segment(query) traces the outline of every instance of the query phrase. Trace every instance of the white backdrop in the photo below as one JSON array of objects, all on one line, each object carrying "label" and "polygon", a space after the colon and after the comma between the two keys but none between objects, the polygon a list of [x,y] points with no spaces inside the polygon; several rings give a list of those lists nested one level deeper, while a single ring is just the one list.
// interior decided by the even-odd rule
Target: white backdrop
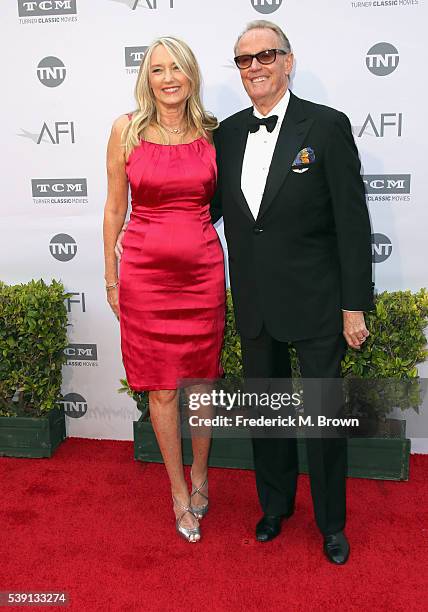
[{"label": "white backdrop", "polygon": [[[116,393],[124,373],[121,361],[118,324],[106,304],[103,275],[102,216],[106,193],[105,150],[113,119],[134,108],[133,90],[142,50],[157,35],[170,34],[184,38],[196,52],[204,75],[204,105],[221,119],[249,105],[232,60],[235,38],[249,20],[264,18],[274,20],[286,31],[295,52],[296,62],[292,88],[296,95],[343,110],[350,117],[368,187],[369,208],[375,235],[374,248],[376,286],[378,290],[417,289],[427,285],[426,243],[428,175],[425,164],[426,140],[425,115],[427,51],[423,44],[428,14],[424,0],[126,0],[3,0],[0,12],[2,28],[3,86],[1,122],[3,149],[1,192],[0,278],[8,283],[25,282],[32,278],[61,279],[73,296],[68,302],[70,326],[69,364],[65,366],[63,391],[69,401],[66,405],[68,435],[93,438],[132,439],[132,420],[139,415],[131,399]],[[413,450],[428,450],[427,441],[414,440]],[[426,363],[419,371],[427,376]]]}]

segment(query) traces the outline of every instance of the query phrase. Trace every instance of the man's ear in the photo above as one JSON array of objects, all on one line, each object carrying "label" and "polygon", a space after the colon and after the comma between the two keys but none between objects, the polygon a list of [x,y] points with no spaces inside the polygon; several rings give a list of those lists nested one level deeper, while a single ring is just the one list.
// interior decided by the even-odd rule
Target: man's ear
[{"label": "man's ear", "polygon": [[287,76],[290,76],[293,69],[294,59],[294,54],[292,53],[290,53],[285,56],[285,62],[286,72]]}]

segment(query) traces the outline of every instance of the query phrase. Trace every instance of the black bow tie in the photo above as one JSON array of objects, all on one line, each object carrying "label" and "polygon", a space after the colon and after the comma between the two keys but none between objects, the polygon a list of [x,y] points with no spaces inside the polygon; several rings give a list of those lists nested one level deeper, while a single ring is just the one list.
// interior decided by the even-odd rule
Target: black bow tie
[{"label": "black bow tie", "polygon": [[249,119],[248,125],[248,129],[250,133],[254,133],[259,130],[260,126],[264,125],[270,134],[274,129],[276,125],[278,120],[278,116],[276,115],[271,116],[263,118],[259,118],[253,115]]}]

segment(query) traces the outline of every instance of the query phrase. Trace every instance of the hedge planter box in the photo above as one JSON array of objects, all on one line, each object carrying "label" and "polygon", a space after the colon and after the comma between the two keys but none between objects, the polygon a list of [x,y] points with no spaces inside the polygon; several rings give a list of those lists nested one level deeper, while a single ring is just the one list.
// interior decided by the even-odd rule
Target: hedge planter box
[{"label": "hedge planter box", "polygon": [[[350,438],[348,445],[348,476],[353,477],[394,480],[408,480],[409,470],[410,440],[405,438],[405,421],[391,420],[384,435],[393,437],[363,438]],[[246,469],[253,469],[252,447],[250,438],[229,439],[223,438],[214,438],[210,455],[209,465],[213,467],[222,467]],[[144,420],[143,415],[139,420],[134,422],[134,458],[141,461],[163,463],[155,435],[150,421]],[[300,473],[307,473],[307,462],[305,440],[298,439],[299,469]],[[183,461],[187,465],[192,463],[191,440],[183,439]]]},{"label": "hedge planter box", "polygon": [[17,457],[36,458],[51,457],[58,446],[66,438],[65,417],[63,409],[55,408],[42,417],[0,417],[0,456]]}]

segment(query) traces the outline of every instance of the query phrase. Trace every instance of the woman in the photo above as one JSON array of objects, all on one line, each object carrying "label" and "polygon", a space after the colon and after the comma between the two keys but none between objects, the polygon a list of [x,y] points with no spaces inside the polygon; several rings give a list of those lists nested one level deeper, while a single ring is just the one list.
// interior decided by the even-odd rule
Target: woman
[{"label": "woman", "polygon": [[[216,379],[221,373],[220,357],[224,327],[225,293],[223,253],[217,234],[210,223],[209,204],[216,187],[215,151],[212,142],[212,132],[218,125],[217,120],[203,109],[200,98],[200,72],[195,56],[185,43],[173,37],[163,37],[154,41],[147,50],[141,65],[135,91],[138,107],[134,113],[120,117],[114,122],[107,150],[108,191],[104,220],[105,276],[108,302],[120,321],[122,355],[129,385],[135,391],[148,390],[150,415],[170,481],[178,533],[192,543],[200,539],[199,521],[208,509],[207,464],[210,440],[207,436],[192,437],[193,463],[191,472],[192,492],[190,496],[184,476],[178,410],[178,386],[181,378]],[[128,184],[132,195],[132,212],[124,240],[119,279],[114,248],[126,216]]]}]

